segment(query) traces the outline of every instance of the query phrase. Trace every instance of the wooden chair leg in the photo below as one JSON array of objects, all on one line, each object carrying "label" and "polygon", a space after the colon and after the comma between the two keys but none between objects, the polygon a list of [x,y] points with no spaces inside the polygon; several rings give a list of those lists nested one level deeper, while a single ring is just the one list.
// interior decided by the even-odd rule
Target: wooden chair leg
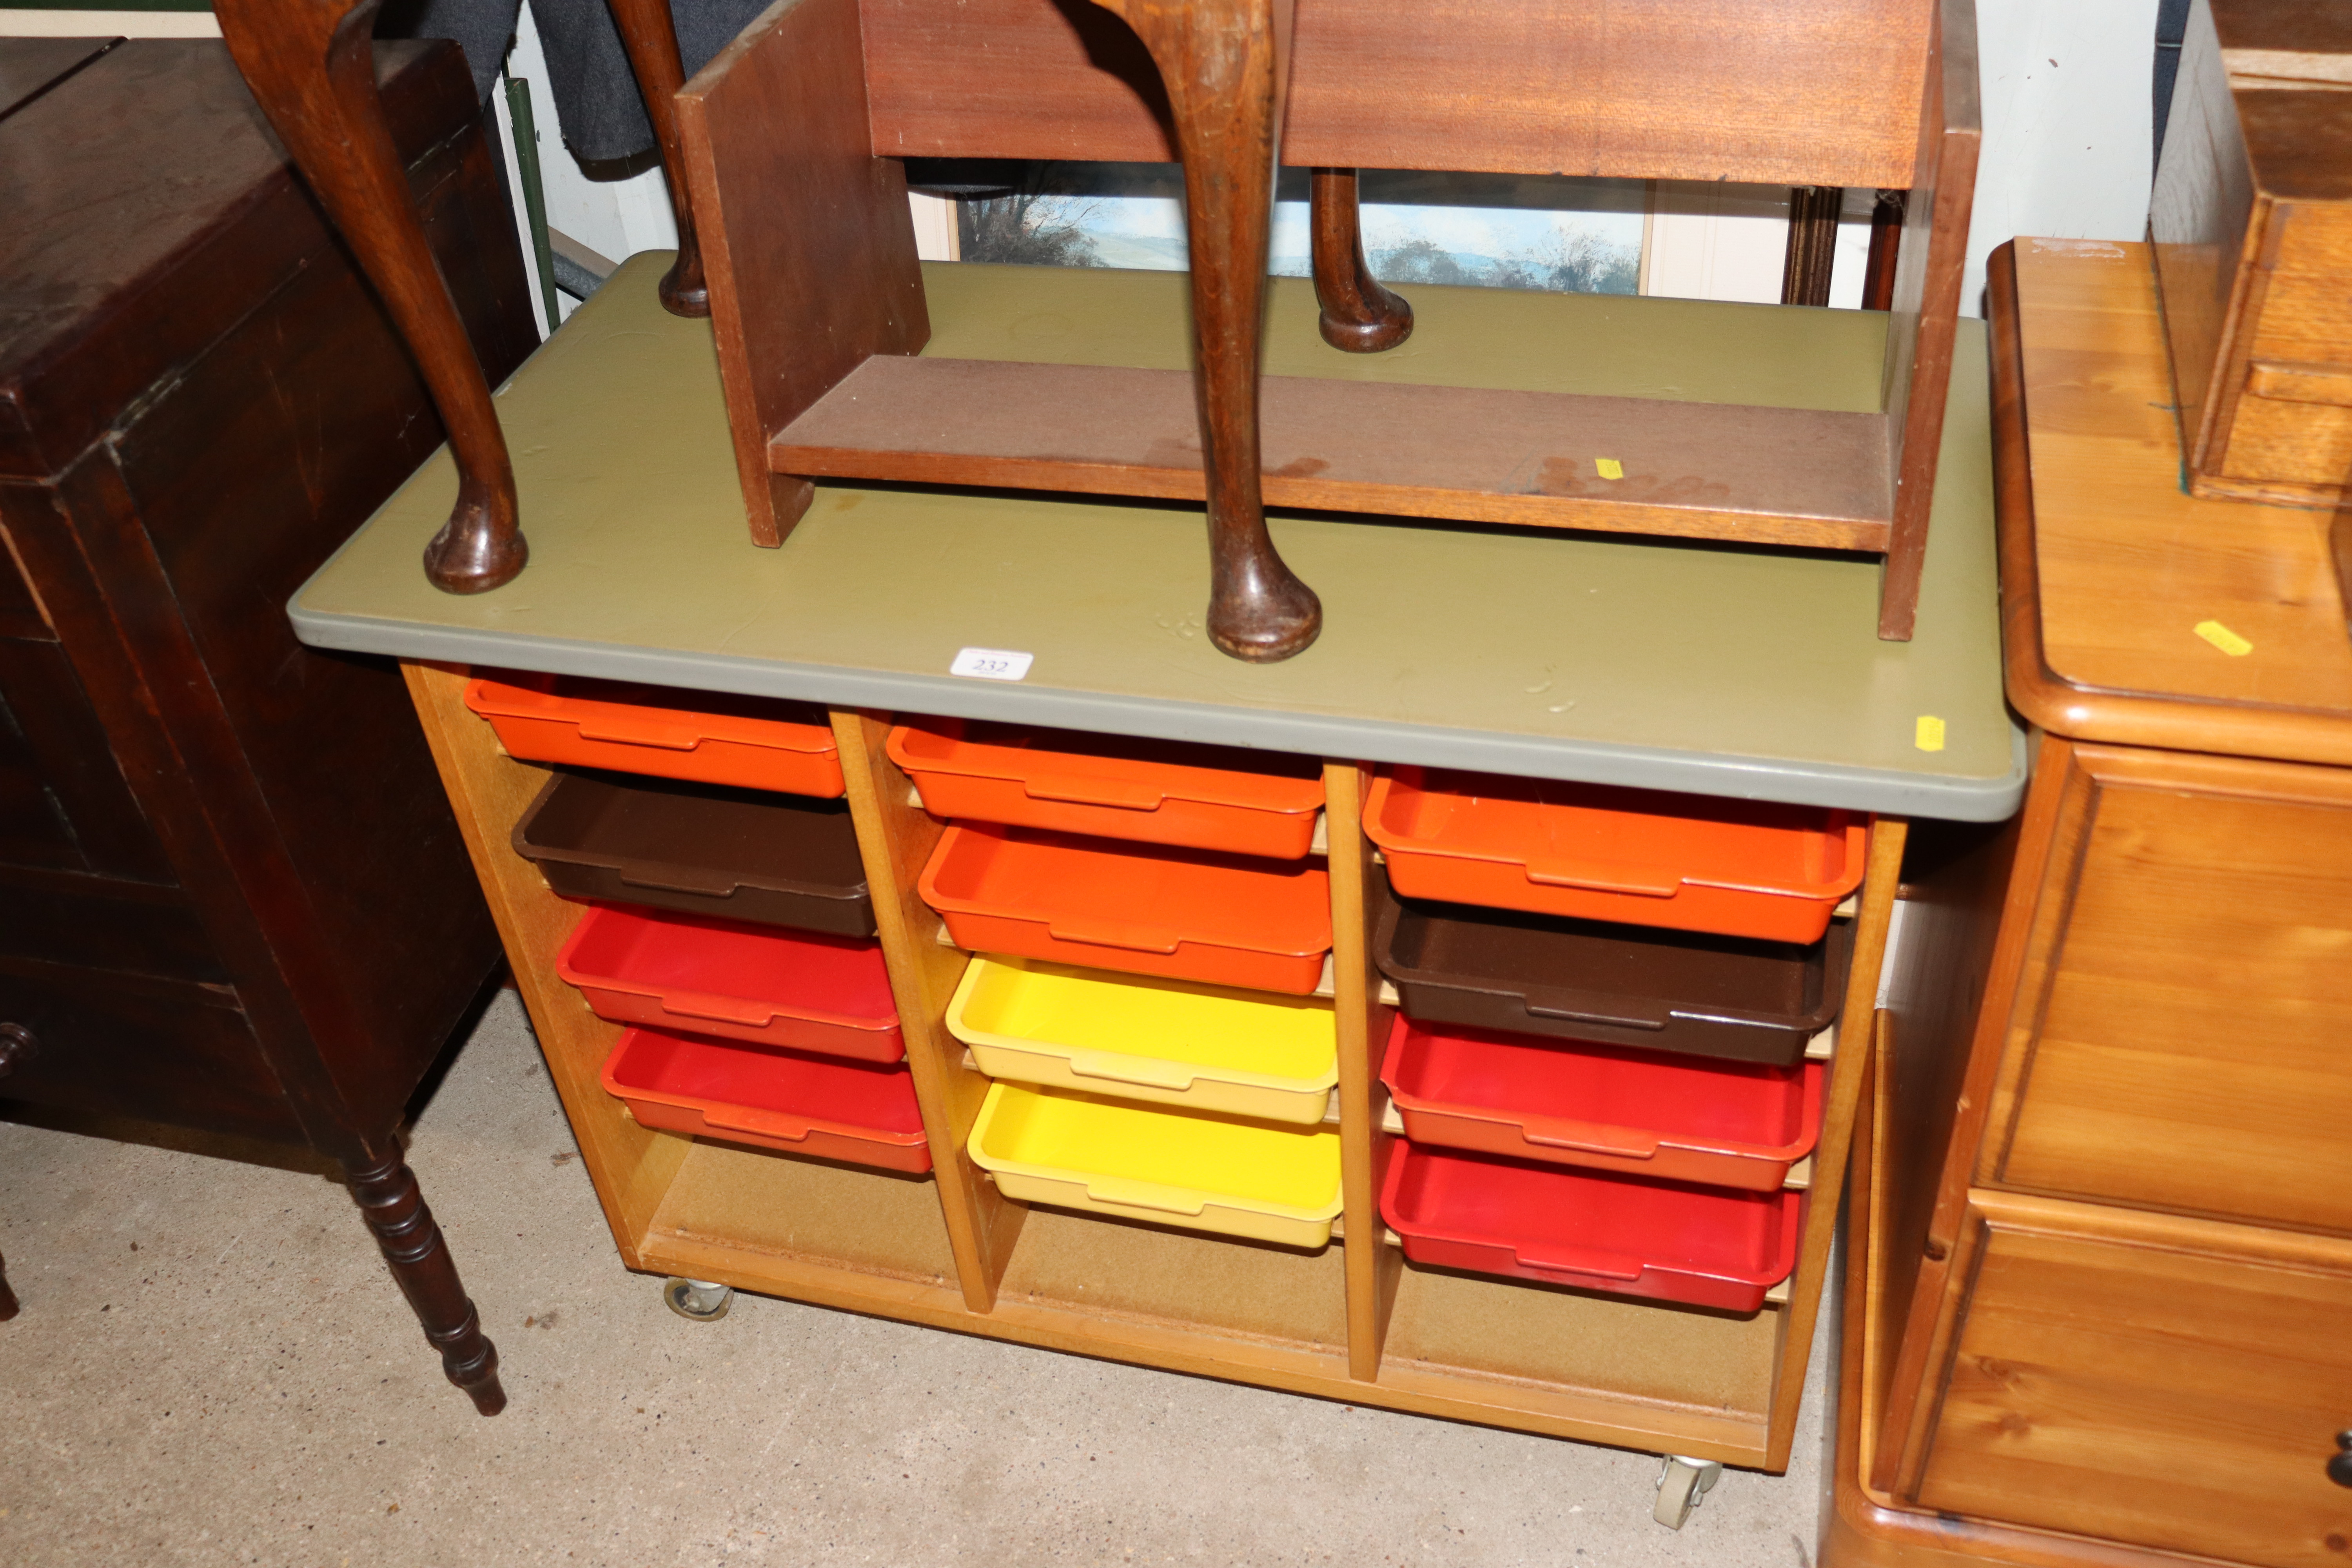
[{"label": "wooden chair leg", "polygon": [[1232,657],[1258,663],[1285,659],[1309,647],[1320,630],[1320,600],[1281,562],[1265,525],[1262,501],[1257,384],[1276,145],[1286,85],[1290,0],[1095,0],[1128,21],[1154,59],[1170,98],[1185,177],[1196,343],[1196,384],[1207,484],[1213,580],[1206,628],[1214,645]]},{"label": "wooden chair leg", "polygon": [[1838,226],[1844,193],[1841,187],[1791,187],[1790,227],[1784,255],[1784,271],[1781,303],[1822,307],[1829,303]]},{"label": "wooden chair leg", "polygon": [[1319,168],[1313,171],[1310,188],[1312,268],[1320,311],[1319,334],[1330,346],[1350,353],[1378,353],[1402,343],[1412,333],[1414,320],[1409,302],[1381,284],[1371,274],[1362,247],[1357,173],[1354,169]]},{"label": "wooden chair leg", "polygon": [[397,1145],[365,1166],[345,1166],[351,1191],[407,1300],[420,1321],[428,1342],[439,1350],[448,1380],[467,1394],[482,1415],[494,1415],[506,1407],[495,1347],[482,1332],[475,1307],[467,1298],[442,1236]]},{"label": "wooden chair leg", "polygon": [[19,1304],[7,1282],[5,1272],[5,1258],[0,1258],[0,1322],[14,1319],[19,1312]]},{"label": "wooden chair leg", "polygon": [[1906,191],[1900,189],[1881,189],[1876,192],[1863,290],[1862,309],[1884,310],[1891,309],[1906,207]]},{"label": "wooden chair leg", "polygon": [[667,310],[682,317],[702,318],[710,315],[709,298],[689,202],[675,99],[684,81],[682,60],[668,0],[608,0],[657,139],[679,240],[676,262],[659,284],[659,297]]},{"label": "wooden chair leg", "polygon": [[428,579],[446,592],[472,595],[502,586],[523,569],[528,549],[518,526],[513,473],[485,377],[425,237],[403,166],[385,123],[374,79],[371,38],[378,0],[360,0],[346,7],[316,0],[217,0],[215,11],[226,45],[263,111],[380,293],[422,373],[446,429],[459,477],[457,505],[424,552]]}]

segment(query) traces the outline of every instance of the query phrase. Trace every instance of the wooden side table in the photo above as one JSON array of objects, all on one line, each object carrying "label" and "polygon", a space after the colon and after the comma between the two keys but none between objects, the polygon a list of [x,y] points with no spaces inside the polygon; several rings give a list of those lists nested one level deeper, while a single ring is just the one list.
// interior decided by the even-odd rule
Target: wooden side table
[{"label": "wooden side table", "polygon": [[2183,491],[2165,342],[2146,247],[2020,239],[1991,271],[2007,690],[2040,731],[2035,780],[2018,828],[1915,874],[1916,963],[1895,982],[1854,1161],[1834,1499],[1824,1516],[1824,1564],[2320,1564],[2344,1561],[2352,1527],[2352,652],[2327,553],[2328,512],[2192,498]]},{"label": "wooden side table", "polygon": [[[0,1099],[311,1146],[336,1161],[451,1377],[488,1413],[501,1405],[495,1360],[394,1135],[405,1105],[496,963],[495,936],[396,673],[381,663],[310,654],[290,634],[285,599],[441,438],[430,402],[388,321],[292,171],[217,43],[98,39],[0,44]],[[501,377],[529,353],[534,335],[514,229],[460,57],[451,46],[404,44],[376,55],[395,143],[478,352]]]}]

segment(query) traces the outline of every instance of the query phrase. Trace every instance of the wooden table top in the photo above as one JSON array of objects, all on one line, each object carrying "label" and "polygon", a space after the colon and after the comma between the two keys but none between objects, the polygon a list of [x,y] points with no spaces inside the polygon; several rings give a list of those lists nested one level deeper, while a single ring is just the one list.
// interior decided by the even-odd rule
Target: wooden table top
[{"label": "wooden table top", "polygon": [[[1327,606],[1323,638],[1295,660],[1255,668],[1220,656],[1200,633],[1209,565],[1199,505],[828,484],[781,551],[748,543],[708,325],[665,315],[651,285],[667,258],[648,253],[611,279],[499,395],[532,560],[513,584],[475,598],[442,595],[424,581],[419,554],[455,497],[454,470],[438,456],[293,601],[297,630],[316,646],[895,710],[1960,819],[1997,820],[2013,812],[2026,776],[2023,740],[2000,692],[1984,337],[1964,331],[1957,363],[1916,641],[1877,640],[1875,560],[1612,537],[1297,514],[1272,521],[1277,545]],[[1283,278],[1272,288],[1268,373],[1434,380],[1483,375],[1597,392],[1815,407],[1875,405],[1884,319],[1858,312],[1429,287],[1412,291],[1419,326],[1394,361],[1340,355],[1316,342],[1310,284]],[[945,265],[927,268],[936,355],[1184,363],[1182,275]],[[1034,662],[1019,683],[950,675],[963,647],[1028,651]]]},{"label": "wooden table top", "polygon": [[2183,488],[2168,354],[2148,248],[2141,244],[2021,239],[2014,243],[2014,293],[1993,288],[2002,577],[2010,698],[2030,721],[2074,739],[2352,765],[2352,642],[2326,548],[2329,510],[2192,498]]}]

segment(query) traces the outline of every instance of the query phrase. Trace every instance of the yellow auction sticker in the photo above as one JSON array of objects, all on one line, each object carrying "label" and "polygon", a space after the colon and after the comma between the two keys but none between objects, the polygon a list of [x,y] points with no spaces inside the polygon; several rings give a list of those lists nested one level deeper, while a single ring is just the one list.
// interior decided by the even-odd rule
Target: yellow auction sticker
[{"label": "yellow auction sticker", "polygon": [[2208,619],[2193,626],[2194,634],[2227,655],[2232,657],[2242,657],[2253,650],[2252,643],[2219,621]]},{"label": "yellow auction sticker", "polygon": [[1918,751],[1932,752],[1943,751],[1946,743],[1946,722],[1938,716],[1922,715],[1916,718],[1915,729],[1915,746]]},{"label": "yellow auction sticker", "polygon": [[1623,469],[1621,460],[1610,458],[1595,458],[1596,471],[1601,479],[1615,480],[1623,479]]}]

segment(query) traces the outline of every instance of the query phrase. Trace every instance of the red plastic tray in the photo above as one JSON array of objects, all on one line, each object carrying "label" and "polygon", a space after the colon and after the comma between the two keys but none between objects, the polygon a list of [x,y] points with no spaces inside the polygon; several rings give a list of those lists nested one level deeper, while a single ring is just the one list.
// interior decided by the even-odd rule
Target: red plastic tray
[{"label": "red plastic tray", "polygon": [[474,679],[464,694],[467,707],[491,723],[507,752],[515,758],[824,797],[839,797],[845,790],[835,742],[824,711],[806,703],[696,692],[690,696],[657,687],[541,675]]},{"label": "red plastic tray", "polygon": [[1310,759],[1239,750],[942,719],[924,719],[895,728],[887,739],[887,754],[916,780],[928,810],[940,816],[1280,858],[1307,856],[1325,796],[1319,763]]},{"label": "red plastic tray", "polygon": [[1781,1188],[1790,1166],[1811,1151],[1819,1136],[1823,1073],[1818,1061],[1785,1068],[1726,1062],[1596,1044],[1423,1024],[1400,1015],[1393,1023],[1381,1074],[1412,1142],[1656,1178],[1769,1192]]},{"label": "red plastic tray", "polygon": [[1806,944],[1822,940],[1836,906],[1859,885],[1864,870],[1867,820],[1844,811],[1401,766],[1381,772],[1367,796],[1363,829],[1381,848],[1395,891],[1408,897]]},{"label": "red plastic tray", "polygon": [[1793,1270],[1803,1193],[1760,1194],[1645,1180],[1429,1148],[1402,1140],[1394,1142],[1380,1206],[1408,1258],[1421,1263],[1744,1312],[1759,1310],[1769,1289]]},{"label": "red plastic tray", "polygon": [[919,879],[920,895],[943,916],[955,943],[970,951],[1015,954],[1080,965],[1297,994],[1314,992],[1332,941],[1328,873],[1319,858],[1287,862],[1172,848],[1144,848],[1024,829],[958,825],[947,829]]},{"label": "red plastic tray", "polygon": [[695,1136],[707,1136],[794,1153],[919,1173],[931,1170],[932,1163],[908,1070],[877,1068],[639,1027],[625,1031],[602,1070],[606,1090],[625,1101],[640,1125]]},{"label": "red plastic tray", "polygon": [[585,914],[557,957],[560,977],[581,990],[596,1014],[608,1019],[886,1063],[903,1059],[903,1042],[880,948],[876,942],[601,905]]}]

